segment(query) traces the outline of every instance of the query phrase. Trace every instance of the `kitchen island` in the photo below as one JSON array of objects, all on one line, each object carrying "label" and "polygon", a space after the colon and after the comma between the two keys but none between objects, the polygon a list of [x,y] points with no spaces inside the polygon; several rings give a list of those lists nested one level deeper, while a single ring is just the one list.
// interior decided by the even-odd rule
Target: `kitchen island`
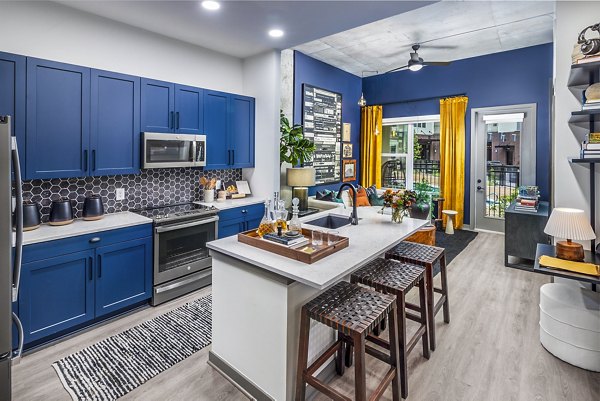
[{"label": "kitchen island", "polygon": [[[425,220],[406,218],[399,224],[391,222],[390,215],[381,215],[379,207],[362,207],[358,209],[359,222],[357,226],[348,225],[338,229],[339,234],[349,238],[349,246],[313,264],[306,264],[238,242],[236,235],[208,243],[213,260],[212,275],[213,310],[213,343],[208,362],[227,376],[250,395],[258,399],[293,400],[301,305],[340,280],[348,280],[350,274],[398,243],[426,224]],[[334,338],[334,331],[321,325],[311,328],[311,339],[309,359],[327,347]],[[304,223],[329,214],[346,215],[350,212],[341,207],[302,218]],[[319,227],[303,224],[306,228],[326,230]]]}]

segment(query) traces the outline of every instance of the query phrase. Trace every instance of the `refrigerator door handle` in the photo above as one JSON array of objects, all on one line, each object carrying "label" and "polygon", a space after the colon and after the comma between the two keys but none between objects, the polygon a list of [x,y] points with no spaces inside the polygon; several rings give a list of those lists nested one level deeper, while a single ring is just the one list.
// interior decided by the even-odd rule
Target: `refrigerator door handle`
[{"label": "refrigerator door handle", "polygon": [[18,294],[20,283],[22,259],[23,239],[23,203],[22,178],[20,168],[19,156],[16,137],[12,137],[12,159],[15,181],[16,205],[15,209],[16,227],[15,256],[13,269],[12,292],[12,301],[16,302],[18,298]]},{"label": "refrigerator door handle", "polygon": [[13,351],[12,360],[12,364],[14,365],[19,363],[21,358],[23,348],[24,338],[24,333],[23,326],[20,320],[17,315],[13,311],[12,318],[17,327],[19,339],[18,346],[17,350]]}]

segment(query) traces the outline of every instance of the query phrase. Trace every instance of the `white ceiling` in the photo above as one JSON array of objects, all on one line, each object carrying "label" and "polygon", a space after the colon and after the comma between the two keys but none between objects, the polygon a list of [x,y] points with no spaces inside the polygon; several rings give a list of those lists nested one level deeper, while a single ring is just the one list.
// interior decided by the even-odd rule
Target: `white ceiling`
[{"label": "white ceiling", "polygon": [[[207,11],[200,6],[200,1],[76,1],[62,0],[58,3],[103,17],[237,57],[242,58],[258,54],[271,49],[285,49],[339,32],[433,3],[433,1],[237,1],[220,1],[221,9],[215,12]],[[284,37],[275,39],[268,36],[267,31],[273,28],[279,28],[285,31]]]},{"label": "white ceiling", "polygon": [[451,61],[552,42],[553,34],[554,1],[443,1],[398,15],[296,46],[294,49],[329,64],[359,76],[364,71],[373,70],[364,76],[372,75],[377,71],[381,73],[407,64],[412,43],[422,43],[419,55],[426,61]]}]

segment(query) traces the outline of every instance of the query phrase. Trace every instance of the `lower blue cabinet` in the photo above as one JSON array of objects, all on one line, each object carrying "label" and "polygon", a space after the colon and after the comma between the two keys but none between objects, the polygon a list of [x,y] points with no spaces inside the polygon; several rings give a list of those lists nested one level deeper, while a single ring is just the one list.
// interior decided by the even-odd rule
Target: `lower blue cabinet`
[{"label": "lower blue cabinet", "polygon": [[23,264],[19,301],[19,315],[24,328],[24,340],[25,344],[44,338],[94,319],[94,291],[93,266],[94,250],[88,250]]},{"label": "lower blue cabinet", "polygon": [[219,212],[218,238],[223,238],[243,232],[258,228],[264,214],[264,204],[255,204],[236,208],[227,209]]},{"label": "lower blue cabinet", "polygon": [[243,216],[242,218],[231,219],[227,220],[219,220],[218,229],[218,238],[224,238],[229,236],[236,235],[244,230],[244,226],[245,224]]},{"label": "lower blue cabinet", "polygon": [[142,239],[100,247],[96,249],[95,310],[95,316],[99,317],[150,298],[152,289],[152,269],[147,268],[152,262],[152,241],[150,237]]}]

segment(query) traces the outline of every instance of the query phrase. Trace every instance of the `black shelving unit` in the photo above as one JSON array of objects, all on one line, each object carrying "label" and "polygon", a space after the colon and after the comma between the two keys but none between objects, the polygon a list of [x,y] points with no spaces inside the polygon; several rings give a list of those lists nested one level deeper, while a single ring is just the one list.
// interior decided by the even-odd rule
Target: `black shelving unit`
[{"label": "black shelving unit", "polygon": [[[572,65],[568,85],[571,92],[583,103],[584,93],[587,87],[591,84],[600,82],[600,62]],[[571,164],[585,165],[589,167],[590,203],[590,223],[595,232],[596,210],[596,189],[595,180],[596,164],[600,164],[600,158],[589,159],[585,159],[578,157],[573,157],[568,159]],[[596,116],[600,114],[600,109],[594,109],[590,110],[582,110],[572,112],[569,123],[577,125],[584,123],[590,133],[594,131],[597,118]],[[595,241],[591,240],[592,249],[595,249]]]}]

